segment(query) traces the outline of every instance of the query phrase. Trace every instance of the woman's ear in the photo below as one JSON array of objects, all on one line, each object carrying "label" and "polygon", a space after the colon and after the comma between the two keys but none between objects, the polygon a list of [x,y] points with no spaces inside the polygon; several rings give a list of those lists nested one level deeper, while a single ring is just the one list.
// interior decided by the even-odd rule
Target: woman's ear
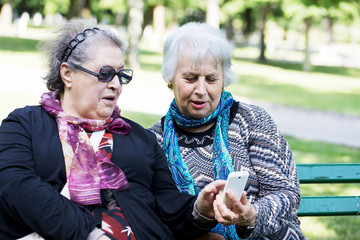
[{"label": "woman's ear", "polygon": [[60,66],[60,74],[63,82],[66,88],[71,88],[72,82],[72,75],[73,73],[68,64],[69,63],[63,62]]}]

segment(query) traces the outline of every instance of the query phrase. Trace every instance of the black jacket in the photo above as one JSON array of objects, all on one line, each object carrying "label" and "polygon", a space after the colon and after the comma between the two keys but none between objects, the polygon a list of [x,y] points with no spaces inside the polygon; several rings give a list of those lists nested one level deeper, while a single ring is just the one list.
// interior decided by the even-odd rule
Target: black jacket
[{"label": "black jacket", "polygon": [[[6,239],[19,238],[32,232],[36,232],[46,239],[85,239],[92,230],[101,222],[92,215],[88,208],[74,203],[59,194],[66,181],[65,164],[56,121],[45,112],[40,105],[15,110],[2,123],[0,130],[0,239]],[[191,221],[191,211],[196,197],[180,193],[177,189],[172,179],[165,156],[157,143],[154,135],[137,124],[127,119],[123,119],[131,125],[133,131],[128,135],[113,134],[114,146],[111,161],[123,170],[130,185],[128,189],[117,192],[115,196],[129,224],[137,239],[189,239],[210,229],[201,229]]]}]

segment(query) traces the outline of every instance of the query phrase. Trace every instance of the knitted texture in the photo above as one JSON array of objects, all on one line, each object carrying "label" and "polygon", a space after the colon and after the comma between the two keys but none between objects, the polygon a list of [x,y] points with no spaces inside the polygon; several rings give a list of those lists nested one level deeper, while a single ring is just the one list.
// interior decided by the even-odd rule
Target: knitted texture
[{"label": "knitted texture", "polygon": [[[230,111],[235,111],[235,117],[230,120],[228,135],[229,149],[235,171],[244,170],[249,172],[249,179],[245,188],[248,200],[252,203],[257,213],[256,226],[250,238],[267,239],[306,239],[301,231],[297,214],[300,202],[300,187],[295,163],[290,146],[266,111],[259,107],[239,102],[237,109],[235,103]],[[212,163],[211,159],[214,127],[204,133],[192,134],[178,129],[177,135],[182,157],[187,165],[190,173],[199,189],[200,190],[213,180]],[[158,143],[162,146],[163,142],[163,132],[161,120],[149,129],[156,134]]]}]

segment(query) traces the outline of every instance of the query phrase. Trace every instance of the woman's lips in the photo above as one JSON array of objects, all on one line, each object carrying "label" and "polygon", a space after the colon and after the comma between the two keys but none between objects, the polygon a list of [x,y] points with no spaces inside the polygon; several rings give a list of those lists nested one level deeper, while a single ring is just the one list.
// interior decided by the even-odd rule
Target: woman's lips
[{"label": "woman's lips", "polygon": [[207,102],[194,101],[190,103],[192,104],[192,106],[197,109],[201,109],[206,106]]},{"label": "woman's lips", "polygon": [[106,103],[111,104],[113,104],[116,98],[111,96],[107,96],[109,97],[104,97],[103,99]]}]

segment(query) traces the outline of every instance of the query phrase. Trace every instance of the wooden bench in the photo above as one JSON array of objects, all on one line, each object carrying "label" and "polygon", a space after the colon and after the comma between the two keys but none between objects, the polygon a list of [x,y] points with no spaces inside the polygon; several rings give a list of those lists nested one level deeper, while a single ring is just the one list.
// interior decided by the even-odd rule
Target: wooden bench
[{"label": "wooden bench", "polygon": [[[328,183],[332,184],[341,183],[360,183],[360,163],[340,163],[338,164],[297,164],[297,169],[301,185],[302,184],[317,184]],[[355,194],[358,196],[302,196],[301,201],[300,208],[298,212],[298,216],[327,216],[350,215],[360,215],[360,184],[359,189]]]}]

